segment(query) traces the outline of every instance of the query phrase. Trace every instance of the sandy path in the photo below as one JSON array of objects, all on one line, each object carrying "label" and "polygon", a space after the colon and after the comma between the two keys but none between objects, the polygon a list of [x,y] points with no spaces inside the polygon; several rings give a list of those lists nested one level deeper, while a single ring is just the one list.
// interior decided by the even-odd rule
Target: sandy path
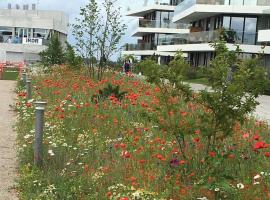
[{"label": "sandy path", "polygon": [[15,81],[6,81],[0,80],[0,200],[17,200],[16,193],[14,188],[16,183],[17,169],[17,162],[15,145],[16,135],[12,128],[13,123],[15,122],[15,116],[9,107],[13,102],[15,95],[13,91],[15,87],[16,83]]}]

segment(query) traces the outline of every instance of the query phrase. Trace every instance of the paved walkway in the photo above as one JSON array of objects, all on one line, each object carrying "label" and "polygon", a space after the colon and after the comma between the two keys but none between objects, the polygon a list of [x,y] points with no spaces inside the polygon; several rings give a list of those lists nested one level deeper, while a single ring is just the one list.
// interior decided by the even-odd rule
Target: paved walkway
[{"label": "paved walkway", "polygon": [[[258,102],[261,104],[257,106],[256,111],[252,114],[258,119],[262,119],[260,120],[268,121],[270,124],[270,96],[261,96],[258,98]],[[196,91],[202,90],[206,87],[204,85],[200,84],[190,84],[193,90]]]},{"label": "paved walkway", "polygon": [[16,83],[15,81],[6,81],[0,80],[0,95],[1,93],[0,102],[0,200],[17,200],[15,188],[15,181],[17,174],[17,163],[15,145],[16,135],[12,129],[12,125],[15,121],[15,117],[14,113],[10,109],[9,105],[13,103],[13,98],[15,97],[15,93],[13,93]]}]

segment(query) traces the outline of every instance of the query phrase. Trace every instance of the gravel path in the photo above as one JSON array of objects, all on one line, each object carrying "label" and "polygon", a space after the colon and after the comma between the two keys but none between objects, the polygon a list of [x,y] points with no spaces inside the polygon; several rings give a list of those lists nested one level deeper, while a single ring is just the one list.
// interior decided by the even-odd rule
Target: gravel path
[{"label": "gravel path", "polygon": [[15,121],[15,115],[11,110],[9,105],[13,103],[13,100],[16,94],[12,91],[15,89],[16,81],[6,81],[0,80],[0,94],[1,92],[0,101],[0,200],[18,200],[16,193],[15,188],[17,172],[17,162],[15,145],[16,135],[13,131],[12,126]]}]

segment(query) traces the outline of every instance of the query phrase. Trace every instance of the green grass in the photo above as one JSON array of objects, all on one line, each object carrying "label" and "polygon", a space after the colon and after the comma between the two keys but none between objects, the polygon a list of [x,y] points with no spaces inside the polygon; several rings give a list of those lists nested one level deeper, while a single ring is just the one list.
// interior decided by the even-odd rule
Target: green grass
[{"label": "green grass", "polygon": [[186,82],[191,83],[199,84],[208,85],[208,82],[206,78],[199,78],[197,79],[192,79],[186,80]]},{"label": "green grass", "polygon": [[1,79],[6,80],[17,80],[19,73],[19,72],[13,69],[8,69],[10,70],[5,70],[5,72],[3,74],[3,78]]}]

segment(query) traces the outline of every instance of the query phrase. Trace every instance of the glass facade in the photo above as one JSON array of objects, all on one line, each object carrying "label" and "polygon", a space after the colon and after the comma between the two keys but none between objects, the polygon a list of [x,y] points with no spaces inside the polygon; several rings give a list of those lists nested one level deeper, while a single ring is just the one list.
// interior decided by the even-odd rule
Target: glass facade
[{"label": "glass facade", "polygon": [[196,4],[201,4],[218,5],[236,5],[255,6],[270,6],[270,1],[268,0],[184,0],[179,3],[175,10],[175,15],[176,15],[193,6]]},{"label": "glass facade", "polygon": [[12,39],[13,29],[9,27],[0,27],[0,43],[11,43]]},{"label": "glass facade", "polygon": [[227,34],[230,38],[228,42],[237,43],[250,44],[254,45],[256,44],[257,30],[257,18],[255,17],[248,17],[224,16],[223,19],[223,27],[227,30]]},{"label": "glass facade", "polygon": [[51,31],[47,29],[41,29],[18,27],[0,27],[0,43],[16,43],[20,44],[23,42],[23,38],[32,39],[42,39],[43,41],[48,40],[51,34]]}]

